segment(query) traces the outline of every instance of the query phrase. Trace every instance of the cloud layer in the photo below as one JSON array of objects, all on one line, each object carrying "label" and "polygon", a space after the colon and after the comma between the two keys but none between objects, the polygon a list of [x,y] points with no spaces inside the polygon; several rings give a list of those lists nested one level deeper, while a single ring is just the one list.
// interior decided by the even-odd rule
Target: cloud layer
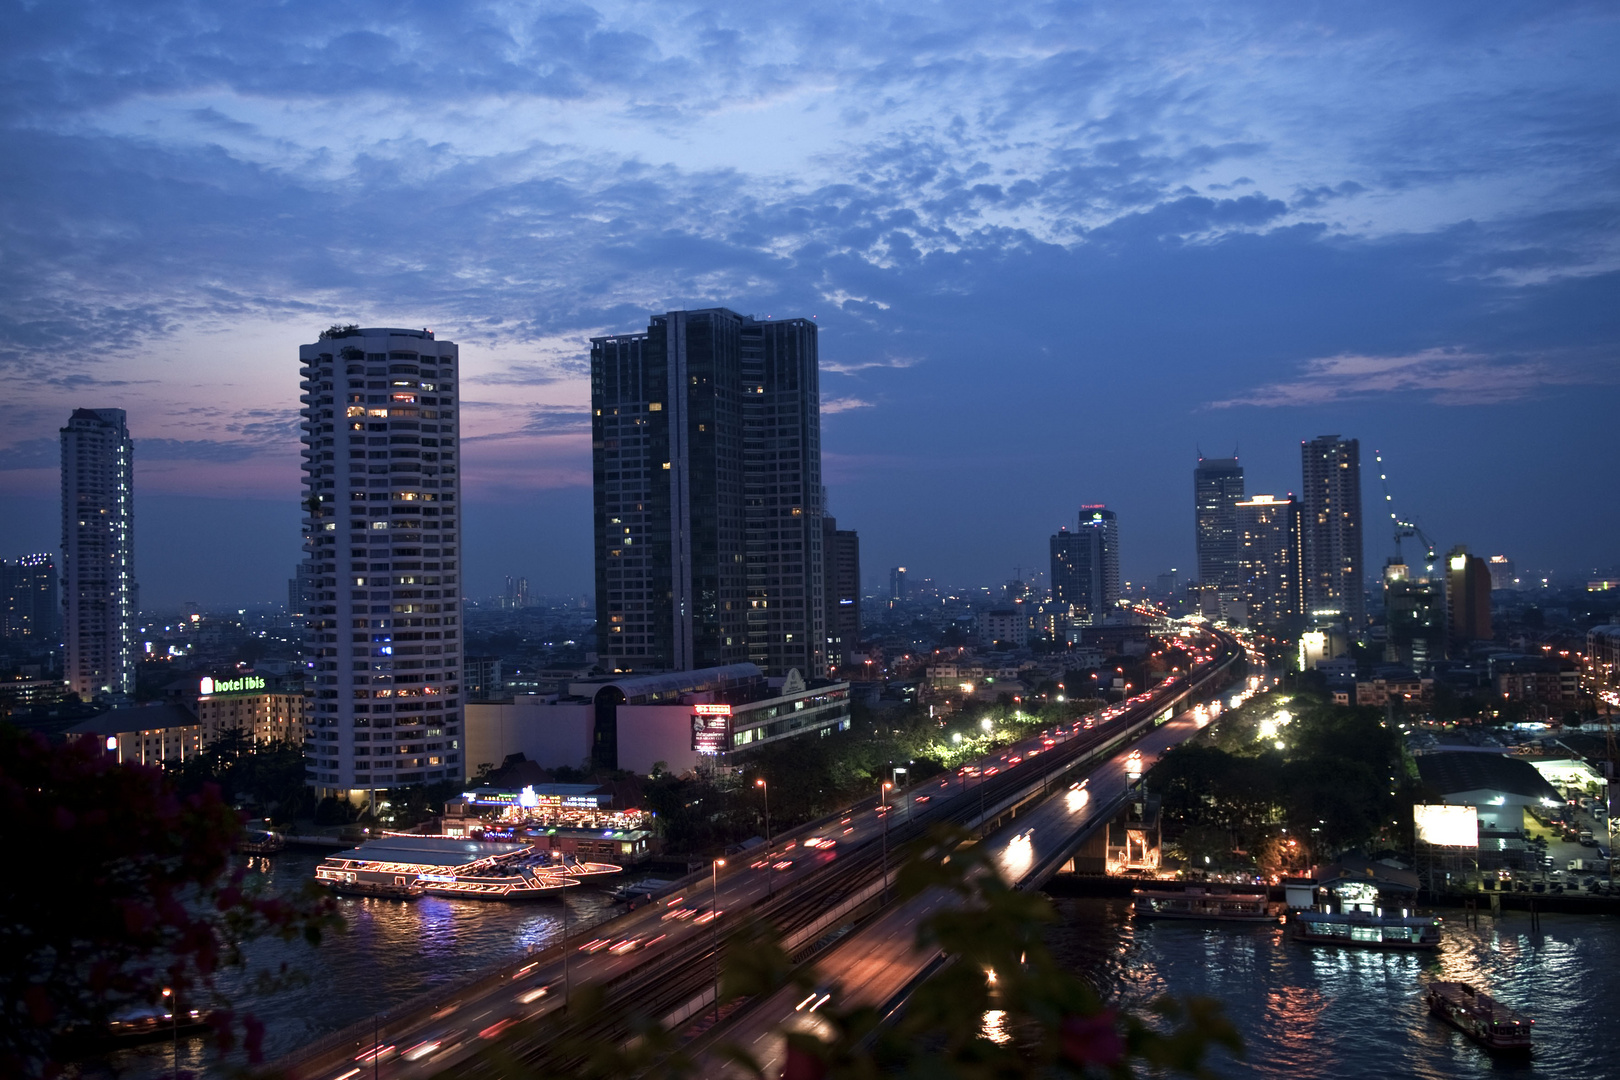
[{"label": "cloud layer", "polygon": [[[1291,483],[1290,446],[1320,427],[1403,441],[1412,460],[1431,460],[1472,410],[1517,408],[1525,432],[1571,408],[1615,400],[1620,113],[1615,110],[1620,19],[1604,4],[1365,6],[1338,11],[1269,3],[1118,10],[1055,5],[758,4],[722,9],[675,3],[216,5],[70,2],[11,7],[0,52],[0,367],[17,390],[0,444],[0,490],[45,493],[41,449],[74,404],[128,406],[152,484],[184,484],[183,461],[230,469],[263,497],[291,498],[296,485],[294,348],[332,320],[434,327],[464,346],[469,493],[475,500],[587,483],[585,342],[673,307],[722,304],[759,314],[819,316],[828,450],[878,467],[851,470],[832,493],[835,511],[867,536],[869,563],[931,563],[941,576],[984,576],[1035,558],[1078,501],[1119,504],[1141,574],[1188,558],[1186,477],[1192,444],[1244,438],[1271,488]],[[1526,559],[1588,559],[1585,518],[1561,535],[1501,536]],[[989,492],[985,518],[943,512],[962,486]],[[1491,516],[1462,510],[1445,527],[1482,545]],[[556,562],[515,542],[491,548],[518,570]],[[1520,460],[1541,461],[1542,444],[1525,434]],[[889,481],[916,472],[905,497]]]}]

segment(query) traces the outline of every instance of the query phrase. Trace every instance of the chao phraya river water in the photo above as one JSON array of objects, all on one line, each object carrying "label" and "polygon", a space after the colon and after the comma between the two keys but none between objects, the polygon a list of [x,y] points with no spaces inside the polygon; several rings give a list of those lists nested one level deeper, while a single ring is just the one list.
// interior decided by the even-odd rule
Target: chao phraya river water
[{"label": "chao phraya river water", "polygon": [[[1527,914],[1481,915],[1479,930],[1463,927],[1460,912],[1446,926],[1444,947],[1438,955],[1307,947],[1287,938],[1281,926],[1135,920],[1125,900],[1060,899],[1061,920],[1048,936],[1057,958],[1126,1005],[1139,1005],[1164,992],[1220,998],[1249,1046],[1246,1061],[1218,1063],[1221,1076],[1305,1080],[1367,1076],[1385,1080],[1508,1075],[1575,1080],[1620,1076],[1620,1043],[1613,1037],[1620,991],[1620,920],[1606,916],[1541,915],[1541,933],[1532,934]],[[563,900],[511,904],[426,898],[411,903],[355,898],[341,900],[349,932],[330,936],[319,948],[260,942],[251,951],[259,964],[287,961],[307,977],[303,985],[266,993],[235,986],[238,1002],[266,1022],[265,1053],[272,1058],[501,959],[550,943],[563,929]],[[1528,1063],[1498,1061],[1423,1010],[1420,983],[1435,977],[1473,982],[1536,1020],[1535,1053]],[[81,1076],[155,1080],[168,1074],[170,1047],[161,1043],[86,1065]],[[311,878],[319,856],[289,851],[267,861],[270,887],[295,891]],[[567,911],[575,929],[613,913],[607,887],[586,885],[568,891]],[[197,1075],[217,1060],[197,1040],[181,1042],[181,1067]]]},{"label": "chao phraya river water", "polygon": [[[1047,937],[1064,966],[1088,974],[1101,990],[1131,1006],[1165,993],[1218,997],[1248,1044],[1244,1062],[1221,1062],[1216,1071],[1224,1077],[1310,1078],[1368,1077],[1389,1080],[1507,1076],[1580,1080],[1620,1076],[1620,1043],[1614,1038],[1620,982],[1620,921],[1613,916],[1540,915],[1540,933],[1532,933],[1528,913],[1507,912],[1497,920],[1481,914],[1478,930],[1464,926],[1461,911],[1447,909],[1442,950],[1432,954],[1307,946],[1290,939],[1282,926],[1133,919],[1126,900],[1058,899],[1062,920]],[[1433,978],[1470,982],[1535,1020],[1534,1053],[1527,1062],[1494,1057],[1427,1012],[1421,1000],[1423,982]]]}]

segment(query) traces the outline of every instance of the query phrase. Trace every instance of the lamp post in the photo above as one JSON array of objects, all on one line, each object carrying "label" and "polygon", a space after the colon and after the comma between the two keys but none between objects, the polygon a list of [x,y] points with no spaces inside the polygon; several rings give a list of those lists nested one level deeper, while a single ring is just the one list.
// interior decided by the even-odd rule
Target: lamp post
[{"label": "lamp post", "polygon": [[887,902],[887,835],[888,831],[887,794],[892,785],[889,781],[884,781],[881,786],[880,812],[883,822],[882,845],[882,867],[883,901]]},{"label": "lamp post", "polygon": [[768,782],[762,777],[756,779],[756,785],[762,792],[764,800],[765,822],[767,834],[767,844],[766,861],[768,880],[768,895],[774,895],[774,869],[772,862],[773,837],[771,827],[768,796]]},{"label": "lamp post", "polygon": [[172,1055],[171,1062],[175,1080],[179,1080],[178,1065],[178,1012],[177,997],[172,988],[164,987],[161,992],[163,997],[167,999],[171,1014],[172,1028]]},{"label": "lamp post", "polygon": [[714,989],[715,1023],[718,1024],[720,1008],[720,961],[718,949],[718,869],[725,865],[725,859],[715,859],[712,866],[712,879],[713,897],[711,909],[712,949],[714,956]]}]

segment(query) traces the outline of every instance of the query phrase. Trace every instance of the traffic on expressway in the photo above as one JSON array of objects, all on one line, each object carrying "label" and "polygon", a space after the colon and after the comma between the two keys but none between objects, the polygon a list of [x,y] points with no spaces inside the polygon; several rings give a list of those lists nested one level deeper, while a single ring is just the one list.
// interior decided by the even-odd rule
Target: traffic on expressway
[{"label": "traffic on expressway", "polygon": [[[847,924],[875,906],[874,890],[886,891],[894,870],[893,849],[940,821],[972,826],[1014,813],[1016,819],[987,838],[1008,881],[1029,882],[1058,868],[1051,857],[1123,798],[1131,755],[1115,757],[1129,739],[1148,761],[1195,731],[1188,713],[1163,723],[1181,702],[1216,689],[1239,649],[1231,637],[1210,633],[1206,658],[1193,671],[1080,720],[1047,730],[942,777],[895,791],[775,839],[768,849],[721,860],[671,885],[653,902],[568,936],[567,940],[403,1009],[364,1030],[343,1031],[274,1066],[280,1075],[319,1080],[355,1080],[439,1076],[498,1076],[478,1052],[498,1043],[508,1059],[532,1063],[544,1061],[551,1048],[525,1022],[566,1007],[571,990],[587,982],[607,986],[611,1001],[634,1002],[641,1011],[679,1024],[712,1007],[714,973],[727,928],[745,911],[773,925],[786,941],[813,941],[825,934],[831,918],[848,910]],[[885,911],[816,960],[819,968],[861,994],[882,995],[907,984],[936,959],[909,955],[916,922],[942,898],[923,896]],[[727,1038],[765,1039],[795,1013],[772,999],[732,1013],[726,1020]],[[613,1040],[624,1035],[608,1025],[592,1036]]]}]

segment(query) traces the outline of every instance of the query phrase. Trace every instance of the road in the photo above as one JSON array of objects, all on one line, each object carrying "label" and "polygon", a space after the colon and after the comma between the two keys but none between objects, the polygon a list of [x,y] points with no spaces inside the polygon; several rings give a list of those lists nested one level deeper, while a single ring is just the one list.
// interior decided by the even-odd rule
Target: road
[{"label": "road", "polygon": [[[1097,765],[1065,791],[1020,816],[984,840],[991,862],[1007,882],[1022,888],[1038,887],[1072,853],[1077,840],[1105,824],[1140,775],[1162,752],[1191,738],[1211,721],[1190,709],[1148,732],[1132,747],[1142,755],[1122,754]],[[931,890],[896,905],[817,959],[818,985],[837,996],[840,1005],[886,1007],[942,958],[937,951],[916,948],[917,925],[942,906],[959,902],[959,896],[944,890]],[[803,993],[791,987],[759,1003],[744,1016],[732,1018],[721,1036],[750,1052],[768,1076],[780,1076],[785,1053],[784,1031],[816,1026]],[[711,1070],[718,1076],[726,1073],[716,1061]]]},{"label": "road", "polygon": [[[885,879],[886,847],[918,834],[935,821],[973,822],[1039,796],[1055,776],[1139,726],[1187,688],[1181,678],[1093,716],[1094,728],[1082,721],[1036,736],[972,764],[965,774],[927,782],[891,795],[893,808],[877,799],[776,839],[769,857],[749,855],[682,882],[659,900],[569,937],[562,947],[548,950],[388,1020],[374,1033],[350,1029],[276,1065],[284,1075],[320,1080],[497,1075],[474,1055],[495,1042],[518,1059],[537,1061],[549,1048],[512,1026],[564,1007],[571,987],[587,981],[608,986],[619,999],[675,1017],[692,1001],[706,1001],[725,925],[745,910],[767,919],[786,937],[815,935],[828,913],[852,907]],[[1066,810],[1073,795],[1019,813],[1018,833],[1041,822],[1043,830],[1005,852],[1006,859],[1036,858],[1050,837],[1085,822]],[[1173,723],[1152,730],[1142,742],[1143,753],[1155,755],[1180,728]],[[1099,774],[1087,799],[1111,800],[1118,792]],[[873,993],[885,984],[887,964],[867,963]],[[919,913],[906,904],[895,917],[915,921]]]}]

